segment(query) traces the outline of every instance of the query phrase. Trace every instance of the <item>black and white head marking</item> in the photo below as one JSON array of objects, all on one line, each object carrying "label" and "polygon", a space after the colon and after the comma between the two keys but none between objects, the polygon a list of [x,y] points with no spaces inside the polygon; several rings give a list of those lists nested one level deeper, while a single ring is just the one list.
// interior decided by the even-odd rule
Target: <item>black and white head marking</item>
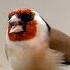
[{"label": "black and white head marking", "polygon": [[[35,13],[33,20],[36,21],[37,25],[36,26],[37,29],[36,36],[32,39],[24,41],[20,41],[14,42],[9,40],[7,36],[7,39],[9,44],[19,46],[26,46],[24,47],[29,46],[31,47],[34,46],[38,47],[42,45],[42,43],[45,44],[47,43],[48,46],[49,33],[50,27],[48,24],[46,26],[47,21],[46,23],[43,18],[40,17],[39,13],[35,12],[37,11],[33,11],[31,12]],[[22,27],[20,26],[21,27],[12,28],[12,31],[10,32],[18,32],[22,31]],[[20,17],[16,16],[15,17],[13,20],[14,14],[10,19],[10,21],[14,21],[15,18],[15,22],[16,21],[20,20],[19,21],[22,20],[18,18]],[[19,44],[19,42],[20,42],[20,43]],[[18,20],[17,20],[17,19],[18,19]]]}]

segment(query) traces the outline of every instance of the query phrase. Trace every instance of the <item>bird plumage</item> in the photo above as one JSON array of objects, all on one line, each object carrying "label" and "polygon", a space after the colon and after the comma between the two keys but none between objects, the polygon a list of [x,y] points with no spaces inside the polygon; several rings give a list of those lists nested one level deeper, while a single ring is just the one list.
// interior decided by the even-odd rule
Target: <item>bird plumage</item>
[{"label": "bird plumage", "polygon": [[[37,12],[29,9],[23,9],[21,10],[22,9],[14,11],[9,14],[9,24],[7,33],[6,38],[7,42],[7,46],[6,48],[8,59],[12,66],[14,70],[60,70],[60,65],[62,64],[59,64],[63,61],[61,61],[62,57],[62,54],[56,51],[49,48],[49,39],[50,35],[49,33],[49,29],[45,22],[40,16]],[[21,27],[16,27],[19,26]]]}]

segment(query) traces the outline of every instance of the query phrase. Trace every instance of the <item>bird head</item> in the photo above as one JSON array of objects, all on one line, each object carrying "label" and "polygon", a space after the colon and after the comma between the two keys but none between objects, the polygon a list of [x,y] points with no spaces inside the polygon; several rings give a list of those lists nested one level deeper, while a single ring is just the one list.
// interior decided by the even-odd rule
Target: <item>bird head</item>
[{"label": "bird head", "polygon": [[8,29],[7,33],[9,40],[14,42],[19,41],[25,41],[32,40],[36,39],[37,41],[41,41],[40,40],[48,38],[48,35],[50,31],[50,28],[46,21],[39,15],[40,14],[35,11],[30,9],[18,9],[16,10],[15,10],[9,13],[8,18]]}]

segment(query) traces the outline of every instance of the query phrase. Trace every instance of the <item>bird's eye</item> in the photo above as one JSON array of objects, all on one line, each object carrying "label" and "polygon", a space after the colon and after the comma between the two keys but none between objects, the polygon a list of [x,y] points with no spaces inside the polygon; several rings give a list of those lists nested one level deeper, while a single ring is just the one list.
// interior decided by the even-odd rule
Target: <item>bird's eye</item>
[{"label": "bird's eye", "polygon": [[34,14],[32,13],[28,13],[30,14],[24,14],[18,15],[20,19],[21,18],[22,21],[27,22],[31,21],[34,17]]}]

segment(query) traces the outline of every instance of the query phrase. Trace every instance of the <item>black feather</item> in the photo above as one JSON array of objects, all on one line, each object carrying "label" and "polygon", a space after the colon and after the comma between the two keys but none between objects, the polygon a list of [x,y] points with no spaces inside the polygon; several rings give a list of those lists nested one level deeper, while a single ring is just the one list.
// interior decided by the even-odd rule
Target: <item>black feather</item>
[{"label": "black feather", "polygon": [[34,16],[33,13],[28,13],[30,14],[19,14],[17,15],[22,21],[27,22],[31,21],[32,20]]},{"label": "black feather", "polygon": [[44,18],[40,16],[42,19],[46,24],[48,28],[49,33],[51,31],[51,27],[50,26]]}]

